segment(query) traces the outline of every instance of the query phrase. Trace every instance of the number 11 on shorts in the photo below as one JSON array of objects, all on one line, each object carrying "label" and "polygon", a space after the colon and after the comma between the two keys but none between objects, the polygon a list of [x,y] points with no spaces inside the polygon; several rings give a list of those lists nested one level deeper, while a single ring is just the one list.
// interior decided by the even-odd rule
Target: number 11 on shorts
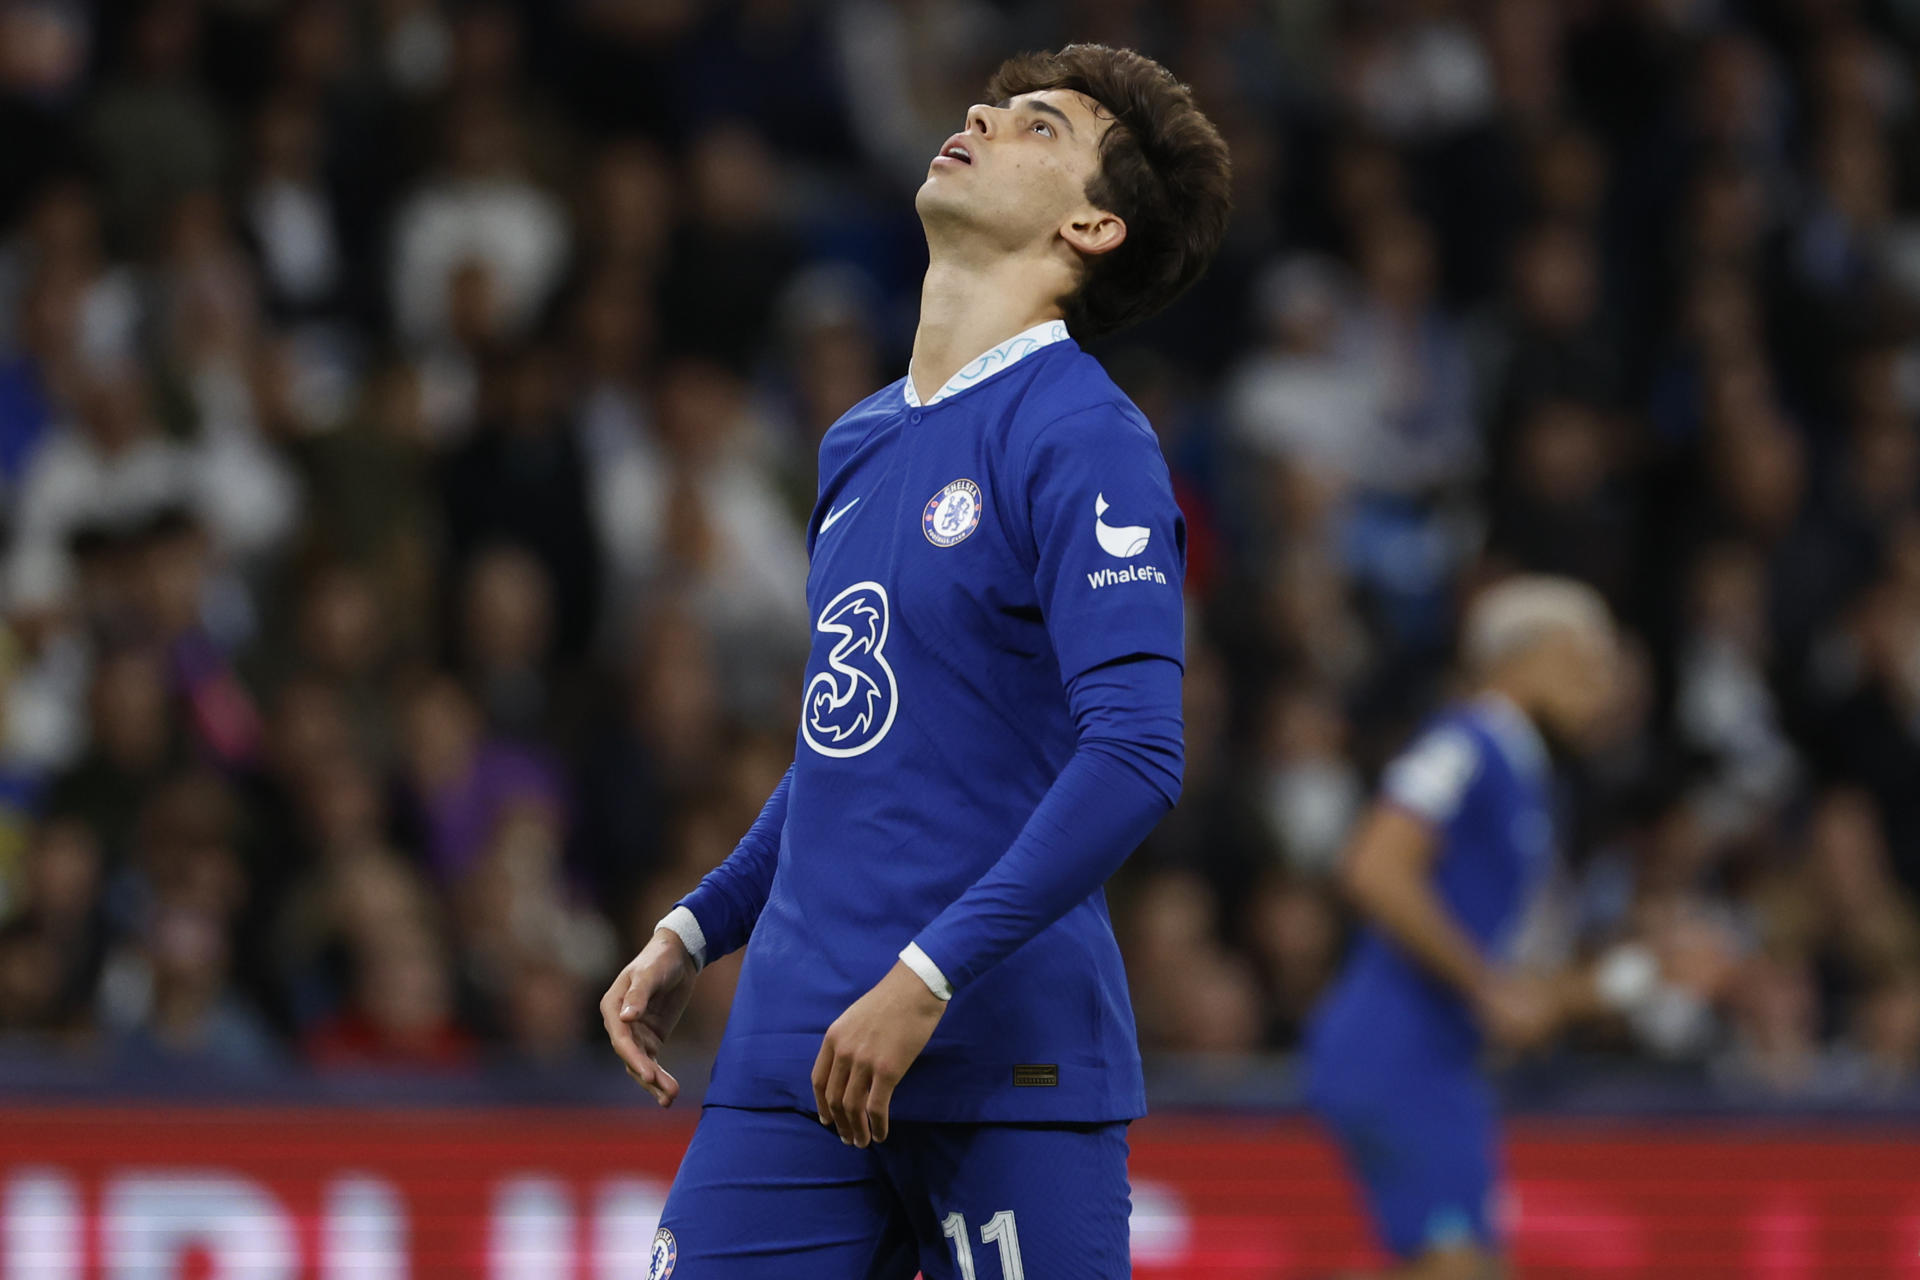
[{"label": "number 11 on shorts", "polygon": [[[1015,1216],[1012,1210],[1002,1210],[991,1217],[979,1230],[982,1243],[996,1243],[999,1249],[1002,1280],[1025,1280]],[[971,1245],[964,1216],[957,1211],[946,1216],[942,1226],[943,1234],[953,1242],[961,1280],[977,1280]]]}]

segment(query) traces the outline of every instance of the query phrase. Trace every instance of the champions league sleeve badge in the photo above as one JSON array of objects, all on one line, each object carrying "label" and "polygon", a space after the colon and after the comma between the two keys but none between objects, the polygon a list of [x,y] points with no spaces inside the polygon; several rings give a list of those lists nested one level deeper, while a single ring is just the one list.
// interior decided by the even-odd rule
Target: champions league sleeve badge
[{"label": "champions league sleeve badge", "polygon": [[923,531],[928,541],[938,547],[950,547],[966,539],[976,530],[980,522],[983,506],[979,486],[970,479],[959,479],[948,484],[931,498],[924,509],[922,520]]}]

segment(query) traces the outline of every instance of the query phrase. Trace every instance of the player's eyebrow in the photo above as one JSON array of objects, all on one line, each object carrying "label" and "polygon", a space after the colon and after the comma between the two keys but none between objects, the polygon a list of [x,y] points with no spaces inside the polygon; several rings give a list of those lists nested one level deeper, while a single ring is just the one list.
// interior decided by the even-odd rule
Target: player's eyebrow
[{"label": "player's eyebrow", "polygon": [[[1025,104],[1028,108],[1054,116],[1064,125],[1069,134],[1077,135],[1070,119],[1061,109],[1042,99],[1029,97]],[[1014,109],[1014,99],[1006,99],[995,105],[1002,109]]]},{"label": "player's eyebrow", "polygon": [[1070,134],[1074,134],[1075,130],[1068,116],[1057,107],[1043,100],[1033,99],[1028,103],[1032,109],[1049,114],[1059,119]]}]

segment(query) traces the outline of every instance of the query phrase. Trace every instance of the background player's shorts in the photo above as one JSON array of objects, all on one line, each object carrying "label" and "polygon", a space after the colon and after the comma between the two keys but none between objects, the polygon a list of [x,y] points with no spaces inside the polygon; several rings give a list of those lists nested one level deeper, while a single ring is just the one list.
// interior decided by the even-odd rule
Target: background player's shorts
[{"label": "background player's shorts", "polygon": [[1498,1135],[1494,1102],[1485,1083],[1473,1075],[1451,1075],[1399,1081],[1379,1090],[1315,1090],[1311,1105],[1333,1130],[1355,1175],[1363,1186],[1368,1206],[1385,1245],[1396,1256],[1409,1260],[1429,1251],[1472,1244],[1495,1253],[1499,1247],[1490,1207],[1497,1179]]},{"label": "background player's shorts", "polygon": [[911,1280],[917,1271],[932,1280],[1121,1280],[1130,1275],[1126,1125],[1053,1126],[895,1123],[887,1141],[862,1150],[846,1145],[810,1113],[708,1106],[676,1177],[656,1237],[649,1280]]}]

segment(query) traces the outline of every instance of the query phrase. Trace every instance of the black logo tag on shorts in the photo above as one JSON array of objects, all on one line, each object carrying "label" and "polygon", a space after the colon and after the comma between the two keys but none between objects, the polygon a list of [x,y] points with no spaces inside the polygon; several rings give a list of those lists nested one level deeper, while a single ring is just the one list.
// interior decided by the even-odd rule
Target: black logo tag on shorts
[{"label": "black logo tag on shorts", "polygon": [[1021,1064],[1013,1066],[1013,1083],[1015,1087],[1058,1087],[1058,1068],[1056,1064]]}]

